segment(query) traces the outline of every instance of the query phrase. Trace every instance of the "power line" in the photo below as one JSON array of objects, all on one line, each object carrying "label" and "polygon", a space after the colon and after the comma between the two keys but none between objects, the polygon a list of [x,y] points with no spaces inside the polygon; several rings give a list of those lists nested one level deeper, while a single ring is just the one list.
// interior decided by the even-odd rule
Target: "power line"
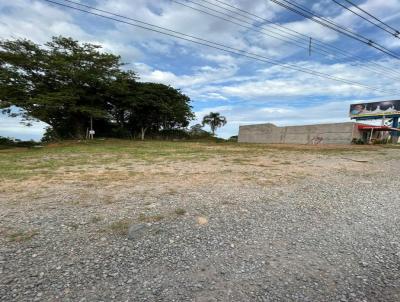
[{"label": "power line", "polygon": [[[285,34],[278,33],[271,31],[275,34],[279,36],[272,35],[263,31],[255,30],[251,27],[245,26],[231,20],[188,5],[176,0],[170,0],[173,2],[194,10],[223,20],[237,25],[256,32],[260,33],[297,46],[306,50],[310,52],[311,48],[310,42],[312,38],[305,35],[304,34],[305,38],[302,38],[303,34],[296,35],[289,33],[283,33]],[[324,55],[324,56],[333,54],[335,57],[339,57],[336,52],[321,44],[324,43],[317,40],[313,40],[312,49],[314,53],[318,53]],[[400,80],[400,74],[389,70],[389,73],[381,71],[375,67],[359,65],[360,68],[379,74],[396,81]],[[244,22],[254,27],[257,27],[266,30],[263,26],[257,25],[247,21],[244,21],[231,15],[200,4],[191,0],[186,0],[186,1],[200,6],[210,10],[224,15],[239,21]],[[237,13],[234,11],[215,4],[206,0],[203,1],[222,9],[233,13]],[[345,53],[342,50],[338,49],[342,56],[349,58],[350,56]],[[238,14],[241,16],[253,21],[256,19],[248,17],[242,14]],[[303,44],[299,44],[299,38],[306,42]],[[298,39],[294,39],[286,36],[288,34],[295,37]],[[355,65],[354,63],[350,63],[351,65]],[[381,65],[375,64],[379,67]],[[289,41],[284,40],[288,39]]]},{"label": "power line", "polygon": [[399,38],[398,35],[398,31],[397,33],[387,29],[376,23],[371,21],[371,20],[353,10],[349,7],[343,4],[336,0],[331,0],[334,2],[338,5],[347,10],[351,12],[359,17],[363,19],[384,31],[392,35],[397,38]]},{"label": "power line", "polygon": [[[203,13],[220,19],[247,29],[253,31],[260,33],[267,36],[272,37],[281,41],[295,45],[304,49],[308,50],[308,46],[303,45],[298,43],[299,41],[295,39],[286,37],[285,36],[278,33],[274,33],[275,35],[268,33],[264,31],[257,30],[253,28],[254,27],[256,27],[264,29],[262,26],[258,26],[253,24],[253,23],[246,21],[240,19],[225,13],[213,9],[207,6],[199,4],[195,2],[190,0],[186,0],[186,1],[200,6],[210,10],[214,12],[216,12],[229,17],[235,20],[237,20],[243,22],[252,26],[252,27],[250,27],[225,18],[208,12],[188,5],[176,0],[172,0],[170,1],[186,7]],[[325,50],[324,53],[328,53]],[[289,40],[285,40],[285,38],[287,39]]]},{"label": "power line", "polygon": [[[397,54],[385,47],[364,36],[353,31],[349,29],[335,23],[328,18],[323,17],[310,10],[304,6],[300,5],[299,3],[294,0],[289,1],[287,0],[282,0],[285,2],[302,10],[307,13],[311,15],[311,19],[309,16],[308,18],[316,22],[316,18],[328,23],[322,24],[322,25],[348,36],[361,42],[372,47],[393,57],[400,60],[400,58]],[[335,28],[330,27],[331,24]],[[278,0],[271,0],[275,2]]]},{"label": "power line", "polygon": [[154,32],[173,37],[190,42],[216,49],[229,53],[249,58],[274,65],[280,66],[284,68],[293,70],[324,78],[351,85],[360,87],[371,90],[398,94],[400,92],[395,89],[383,89],[379,87],[375,87],[356,82],[342,78],[323,73],[307,68],[277,61],[270,58],[238,49],[197,37],[191,35],[185,34],[159,26],[135,19],[127,17],[86,5],[68,0],[63,0],[79,6],[89,8],[93,10],[103,12],[113,16],[117,16],[124,19],[131,20],[140,24],[136,24],[90,11],[51,0],[43,0],[45,1],[60,6],[65,7],[89,14],[122,23]]},{"label": "power line", "polygon": [[269,0],[289,10],[323,26],[349,37],[378,50],[396,59],[400,59],[399,55],[398,55],[385,47],[377,43],[372,40],[350,30],[349,29],[337,24],[332,21],[317,14],[300,5],[295,2],[294,3],[286,0],[282,0],[285,2],[284,3],[278,0]]},{"label": "power line", "polygon": [[396,37],[399,37],[400,33],[399,31],[381,20],[365,10],[358,6],[353,3],[352,1],[348,0],[344,0],[364,13],[374,19],[380,23],[393,31],[395,33],[391,33]]},{"label": "power line", "polygon": [[[378,73],[385,76],[385,77],[396,80],[399,80],[398,76],[400,75],[391,73],[391,75],[390,75],[386,73],[382,73],[378,71],[374,68],[365,66],[361,66],[361,68],[363,68],[369,71],[374,71],[372,72]],[[101,10],[90,6],[78,3],[77,2],[68,0],[63,0],[66,2],[68,2],[86,7],[92,9],[106,13],[110,13],[111,12]],[[128,18],[120,15],[114,14],[116,16],[125,18],[130,19]],[[231,22],[230,20],[223,19],[229,22]],[[307,48],[303,46],[301,46],[299,47],[305,48]],[[327,52],[325,51],[321,50],[325,53]],[[236,24],[236,22],[234,22],[232,23]],[[238,24],[239,25],[243,27],[242,25]],[[219,17],[217,16],[213,15],[216,17]],[[138,20],[133,20],[136,21]],[[202,0],[204,1],[206,0]]]},{"label": "power line", "polygon": [[[309,36],[285,26],[276,23],[263,17],[261,17],[255,14],[242,9],[220,0],[213,0],[225,6],[218,5],[214,3],[207,0],[201,0],[214,6],[218,7],[247,18],[254,21],[259,21],[266,22],[270,26],[284,34],[292,36],[292,37],[301,38],[308,43],[311,36]],[[335,55],[337,55],[336,52],[340,53],[344,58],[351,59],[355,59],[362,62],[366,59],[353,54],[340,48],[317,39],[313,37],[313,43],[315,48],[316,43],[321,48],[331,52]],[[387,72],[395,76],[400,76],[400,73],[396,70],[379,64],[375,62],[368,62],[380,69],[383,69]],[[238,13],[237,11],[244,13],[245,15]],[[227,7],[232,8],[233,10],[225,8]]]},{"label": "power line", "polygon": [[[349,36],[353,36],[353,38],[364,39],[365,39],[370,43],[374,43],[373,41],[360,35],[360,34],[353,32],[347,28],[344,27],[335,23],[327,18],[324,17],[313,12],[306,7],[293,0],[291,1],[283,0],[289,7],[287,6],[285,7],[313,21],[322,24],[320,25],[326,26],[337,31],[339,31],[344,34]],[[282,6],[282,2],[278,0],[271,0],[274,2]],[[327,23],[328,24],[324,24],[320,23],[322,21]],[[293,6],[295,8],[293,8],[289,6]]]}]

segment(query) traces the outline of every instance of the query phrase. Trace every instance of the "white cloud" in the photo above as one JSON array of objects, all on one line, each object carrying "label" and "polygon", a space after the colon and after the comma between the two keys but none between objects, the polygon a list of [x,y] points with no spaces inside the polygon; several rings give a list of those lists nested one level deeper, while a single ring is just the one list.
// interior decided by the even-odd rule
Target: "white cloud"
[{"label": "white cloud", "polygon": [[214,81],[219,81],[233,76],[237,73],[238,69],[235,65],[228,65],[216,67],[208,66],[195,66],[192,68],[193,72],[192,74],[187,74],[179,76],[169,71],[156,70],[143,63],[137,63],[135,66],[135,70],[137,70],[141,78],[140,80],[146,82],[156,82],[174,86],[178,88],[181,88],[189,90],[201,85],[207,84]]},{"label": "white cloud", "polygon": [[[36,121],[30,121],[31,126],[27,126],[22,123],[22,119],[18,117],[10,117],[6,114],[2,114],[0,110],[0,136],[5,137],[9,137],[24,140],[28,140],[32,139],[37,141],[40,140],[45,131],[45,128],[49,126],[45,123]],[[15,112],[15,107],[12,111]]]},{"label": "white cloud", "polygon": [[[219,65],[218,67],[204,66],[194,68],[191,74],[178,75],[169,71],[154,69],[142,63],[135,66],[144,81],[152,81],[167,84],[181,88],[190,96],[199,99],[204,98],[218,100],[228,100],[232,98],[239,98],[243,100],[257,100],[274,102],[284,100],[288,102],[292,99],[296,100],[300,97],[305,98],[319,96],[327,96],[332,99],[350,97],[370,97],[387,95],[388,92],[365,88],[303,73],[299,71],[290,70],[277,66],[271,66],[259,69],[257,75],[247,77],[238,75],[239,67],[234,65]],[[298,66],[323,73],[337,78],[346,79],[374,87],[380,87],[384,89],[400,89],[400,82],[385,78],[360,68],[360,64],[346,64],[342,63],[330,64],[299,62]],[[380,63],[391,68],[400,65],[394,60],[388,60]],[[387,87],[387,83],[391,83],[391,87]]]}]

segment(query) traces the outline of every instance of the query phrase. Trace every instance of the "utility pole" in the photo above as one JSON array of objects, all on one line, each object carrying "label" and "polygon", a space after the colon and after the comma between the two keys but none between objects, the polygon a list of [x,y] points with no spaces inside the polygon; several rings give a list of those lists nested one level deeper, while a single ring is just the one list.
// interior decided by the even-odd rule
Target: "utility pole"
[{"label": "utility pole", "polygon": [[91,115],[90,117],[90,127],[89,134],[89,138],[92,139],[94,138],[95,131],[93,129],[93,119]]}]

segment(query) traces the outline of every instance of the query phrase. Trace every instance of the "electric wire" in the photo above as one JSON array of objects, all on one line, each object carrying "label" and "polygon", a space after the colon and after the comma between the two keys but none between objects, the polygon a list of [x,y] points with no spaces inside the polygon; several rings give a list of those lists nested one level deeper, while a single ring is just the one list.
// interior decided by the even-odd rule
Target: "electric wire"
[{"label": "electric wire", "polygon": [[397,37],[394,33],[379,25],[374,22],[373,22],[369,19],[354,11],[350,8],[336,0],[331,0],[335,3],[346,10],[351,12],[359,17],[363,19],[386,32]]},{"label": "electric wire", "polygon": [[[188,5],[176,0],[170,0],[173,2],[183,6],[194,10],[223,20],[237,25],[256,32],[272,37],[287,43],[293,44],[299,47],[307,50],[311,50],[309,44],[311,37],[307,37],[306,41],[307,45],[297,43],[300,41],[281,34],[273,32],[275,34],[279,36],[279,37],[270,34],[263,31],[255,30],[252,28],[238,23],[225,18],[194,7]],[[383,72],[375,67],[364,65],[359,65],[353,62],[349,64],[360,68],[379,74],[396,81],[400,80],[400,74],[392,73],[391,71],[387,72]],[[244,21],[238,18],[234,17],[230,15],[200,4],[191,0],[186,0],[186,1],[200,6],[215,12],[220,13],[234,19],[244,22],[247,24],[266,30],[263,26],[257,25],[250,22]],[[327,48],[322,47],[318,43],[317,45],[313,45],[312,49],[314,53],[318,53],[322,55],[340,57]],[[349,58],[348,54],[341,54],[342,57]],[[212,4],[211,2],[204,0],[202,1]],[[287,41],[281,38],[289,39],[291,41]],[[292,34],[292,36],[299,37]],[[235,12],[231,10],[227,11]],[[240,16],[247,17],[242,15]],[[222,8],[224,7],[218,6]]]},{"label": "electric wire", "polygon": [[186,34],[142,21],[120,15],[83,4],[68,0],[64,0],[64,1],[73,3],[79,6],[89,8],[96,11],[102,11],[108,14],[131,20],[140,24],[135,24],[130,22],[97,13],[62,3],[51,0],[43,0],[49,3],[68,8],[103,18],[140,28],[172,37],[223,51],[229,53],[249,58],[274,65],[280,66],[284,68],[301,72],[320,77],[355,86],[361,87],[366,89],[388,93],[398,94],[400,92],[396,89],[385,89],[368,85],[338,77],[335,76],[292,64],[279,62],[270,58],[231,47],[218,43]]},{"label": "electric wire", "polygon": [[[262,21],[268,23],[268,25],[279,31],[283,32],[293,37],[302,37],[308,43],[311,36],[309,36],[285,26],[275,23],[272,21],[242,9],[220,0],[213,0],[225,6],[218,5],[207,0],[202,0],[202,1],[213,5],[217,7],[225,9],[233,13],[238,14],[236,11],[242,12],[250,16],[249,19],[256,21]],[[343,56],[343,58],[357,60],[364,62],[365,58],[360,57],[342,49],[312,37],[313,41],[313,45],[315,48],[315,44],[318,44],[318,47],[333,52],[334,55],[336,51]],[[380,69],[382,69],[391,74],[395,76],[400,76],[400,72],[395,69],[384,66],[375,62],[368,62],[371,64]],[[241,17],[246,17],[246,15],[240,14]],[[234,9],[235,10],[228,9],[224,6]]]},{"label": "electric wire", "polygon": [[348,0],[343,0],[345,1],[364,13],[374,19],[380,23],[393,31],[395,33],[392,33],[394,36],[399,37],[400,33],[400,31],[394,28],[381,20],[370,13],[363,9],[359,6],[353,3],[352,1]]},{"label": "electric wire", "polygon": [[350,38],[354,39],[375,49],[392,57],[400,60],[400,56],[383,46],[377,43],[372,40],[350,30],[342,26],[335,23],[324,17],[320,16],[298,4],[295,4],[287,0],[283,0],[284,3],[278,0],[269,0],[287,9],[308,19],[332,30],[342,34]]}]

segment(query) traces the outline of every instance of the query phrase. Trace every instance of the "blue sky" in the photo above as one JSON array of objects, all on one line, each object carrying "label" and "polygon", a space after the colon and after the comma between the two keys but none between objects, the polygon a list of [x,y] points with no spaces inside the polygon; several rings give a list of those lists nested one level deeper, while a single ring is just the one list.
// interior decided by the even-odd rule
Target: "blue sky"
[{"label": "blue sky", "polygon": [[[69,36],[81,41],[101,44],[106,51],[121,55],[126,67],[135,70],[143,81],[161,82],[179,88],[190,97],[198,120],[211,111],[217,111],[227,117],[228,124],[216,133],[224,138],[237,134],[239,125],[268,122],[280,125],[288,125],[348,121],[348,105],[353,102],[392,99],[399,99],[400,95],[391,95],[329,80],[223,52],[99,18],[52,5],[42,0],[0,0],[0,38],[27,38],[42,44],[55,35]],[[400,82],[365,69],[377,63],[400,71],[400,61],[392,58],[356,41],[347,38],[265,0],[222,0],[240,8],[350,52],[362,58],[362,62],[333,56],[324,56],[313,53],[310,57],[307,50],[190,9],[169,0],[81,0],[82,3],[161,26],[289,63],[369,85],[387,88],[400,88]],[[366,36],[400,54],[400,41],[340,7],[330,0],[297,1],[338,23]],[[400,28],[400,0],[355,0],[354,2],[396,28]],[[9,136],[25,139],[39,139],[44,123],[36,123],[31,127],[22,126],[17,119],[0,115],[0,136]],[[202,0],[193,0],[203,5],[210,5]],[[199,7],[184,0],[178,0],[194,7]],[[264,25],[251,20],[253,24]],[[207,0],[216,4],[216,0]]]}]

